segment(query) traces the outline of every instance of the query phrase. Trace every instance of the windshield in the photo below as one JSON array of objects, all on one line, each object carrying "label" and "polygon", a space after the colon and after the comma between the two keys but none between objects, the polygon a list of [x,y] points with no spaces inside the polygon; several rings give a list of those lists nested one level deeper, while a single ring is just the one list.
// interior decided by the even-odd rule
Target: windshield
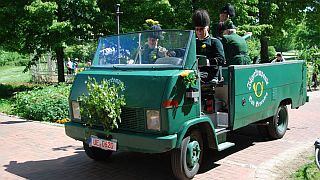
[{"label": "windshield", "polygon": [[138,65],[153,64],[154,66],[166,64],[169,65],[183,65],[185,60],[187,56],[187,49],[190,39],[191,31],[167,30],[161,31],[149,31],[118,35],[120,36],[112,36],[100,38],[93,63],[94,66],[113,66],[118,64],[127,65]]}]

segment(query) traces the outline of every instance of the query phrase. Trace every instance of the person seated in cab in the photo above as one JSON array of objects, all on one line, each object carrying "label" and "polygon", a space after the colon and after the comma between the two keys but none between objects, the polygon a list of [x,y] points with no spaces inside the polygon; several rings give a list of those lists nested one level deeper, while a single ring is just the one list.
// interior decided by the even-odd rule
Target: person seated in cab
[{"label": "person seated in cab", "polygon": [[142,54],[137,53],[135,56],[135,61],[131,59],[126,63],[131,64],[137,63],[135,64],[140,64],[138,58],[139,60],[139,56],[141,55],[141,64],[154,64],[157,59],[163,57],[167,56],[167,52],[166,48],[162,47],[158,45],[159,40],[161,37],[161,29],[160,25],[156,24],[158,25],[153,25],[152,27],[147,30],[151,32],[149,32],[144,33],[147,35],[147,43],[141,48],[140,53]]},{"label": "person seated in cab", "polygon": [[236,33],[236,28],[230,19],[224,23],[223,28],[223,34],[224,34],[221,41],[223,45],[225,54],[226,62],[226,66],[233,65],[245,65],[250,63],[250,58],[248,55],[248,47],[245,39],[240,36]]},{"label": "person seated in cab", "polygon": [[201,73],[201,80],[205,82],[211,81],[214,80],[218,80],[219,74],[220,72],[215,68],[209,67],[214,65],[217,66],[221,66],[225,63],[225,59],[223,46],[219,39],[210,36],[209,33],[210,18],[207,11],[202,9],[201,9],[194,11],[192,18],[193,24],[195,28],[197,38],[196,39],[196,54],[206,56],[209,62],[209,66],[198,67]]}]

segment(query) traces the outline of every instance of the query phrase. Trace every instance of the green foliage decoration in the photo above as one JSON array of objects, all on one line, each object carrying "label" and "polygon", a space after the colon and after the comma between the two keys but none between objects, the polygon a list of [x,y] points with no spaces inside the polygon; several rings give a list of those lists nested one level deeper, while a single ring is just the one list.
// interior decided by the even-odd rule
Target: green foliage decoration
[{"label": "green foliage decoration", "polygon": [[83,95],[79,97],[80,107],[80,111],[82,119],[91,127],[98,124],[102,124],[106,132],[109,132],[115,128],[117,128],[121,122],[121,116],[120,118],[121,111],[121,107],[125,105],[125,100],[124,95],[120,93],[125,89],[123,82],[113,81],[113,79],[107,80],[102,80],[99,84],[95,78],[91,78],[89,77],[86,83],[88,91],[88,95]]},{"label": "green foliage decoration", "polygon": [[20,92],[16,94],[15,99],[15,103],[13,111],[15,115],[16,114],[24,118],[35,120],[44,121],[49,121],[54,122],[55,120],[62,119],[68,117],[68,97],[70,90],[71,85],[61,84],[59,85],[53,85],[45,87],[41,89],[37,89],[29,91]]}]

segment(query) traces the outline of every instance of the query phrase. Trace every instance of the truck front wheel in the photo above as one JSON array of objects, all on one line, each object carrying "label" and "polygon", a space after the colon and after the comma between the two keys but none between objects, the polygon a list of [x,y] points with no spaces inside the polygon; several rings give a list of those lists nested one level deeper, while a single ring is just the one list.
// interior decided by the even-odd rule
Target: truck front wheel
[{"label": "truck front wheel", "polygon": [[199,130],[193,130],[190,134],[183,139],[181,143],[180,149],[176,149],[172,150],[171,155],[171,162],[173,174],[179,179],[184,180],[188,179],[192,179],[197,173],[200,167],[201,161],[202,161],[203,149],[203,142],[201,134]]},{"label": "truck front wheel", "polygon": [[270,118],[270,123],[268,127],[268,131],[271,138],[278,139],[282,138],[286,132],[288,125],[288,114],[287,107],[284,105],[280,105],[277,110],[277,114]]},{"label": "truck front wheel", "polygon": [[111,156],[112,152],[112,151],[100,149],[101,148],[91,147],[87,144],[88,143],[83,142],[83,146],[86,154],[87,154],[88,157],[97,161],[104,161],[106,160]]}]

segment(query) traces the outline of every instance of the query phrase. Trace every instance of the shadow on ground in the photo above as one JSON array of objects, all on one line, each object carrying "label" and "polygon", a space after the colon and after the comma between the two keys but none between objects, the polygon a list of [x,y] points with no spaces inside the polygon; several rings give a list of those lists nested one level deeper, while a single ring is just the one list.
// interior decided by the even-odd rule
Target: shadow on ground
[{"label": "shadow on ground", "polygon": [[[169,180],[174,178],[171,171],[170,157],[170,153],[158,154],[148,154],[138,153],[120,152],[116,153],[106,162],[96,162],[88,158],[81,147],[65,146],[63,147],[54,147],[52,151],[67,151],[72,149],[76,152],[75,155],[55,159],[36,161],[30,161],[19,163],[16,161],[12,161],[7,165],[5,165],[6,171],[21,177],[28,179],[78,179],[108,179],[112,180],[131,179],[164,179]],[[253,127],[246,127],[230,135],[230,141],[235,142],[236,146],[221,152],[210,150],[206,152],[204,163],[199,173],[204,173],[213,169],[218,166],[215,162],[228,156],[233,153],[240,151],[254,145],[254,142],[258,142],[265,141]]]},{"label": "shadow on ground", "polygon": [[[29,161],[20,163],[16,161],[12,161],[7,165],[5,165],[5,170],[20,177],[33,180],[50,179],[54,180],[61,179],[74,179],[78,180],[85,179],[97,179],[120,180],[126,180],[130,179],[134,180],[149,179],[173,179],[173,175],[171,173],[170,158],[168,154],[156,154],[156,155],[137,153],[130,153],[126,152],[116,153],[106,162],[97,162],[88,158],[82,148],[74,147],[76,154],[71,156],[63,157],[55,159],[36,161]],[[53,148],[53,151],[63,151],[70,150],[71,146],[66,146],[64,147],[59,147]]]},{"label": "shadow on ground", "polygon": [[8,125],[13,124],[24,123],[33,122],[31,121],[22,120],[20,121],[16,120],[14,121],[10,121],[0,122],[0,124],[6,124]]}]

